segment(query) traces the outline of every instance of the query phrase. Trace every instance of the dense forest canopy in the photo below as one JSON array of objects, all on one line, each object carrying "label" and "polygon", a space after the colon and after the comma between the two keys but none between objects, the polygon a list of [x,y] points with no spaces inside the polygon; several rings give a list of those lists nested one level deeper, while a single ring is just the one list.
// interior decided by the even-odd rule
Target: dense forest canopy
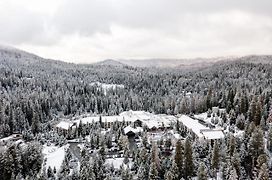
[{"label": "dense forest canopy", "polygon": [[[271,89],[272,77],[272,56],[248,56],[229,61],[225,60],[205,66],[191,69],[178,68],[162,68],[134,67],[110,60],[94,64],[74,64],[44,59],[35,55],[18,50],[10,49],[0,49],[0,179],[115,179],[165,179],[170,180],[189,179],[193,177],[205,180],[209,178],[238,179],[269,179],[269,167],[271,171],[272,133],[272,93]],[[124,128],[135,129],[137,124],[132,125],[125,121],[114,121],[109,128],[102,123],[102,116],[111,115],[118,115],[124,111],[133,112],[128,110],[160,115],[171,115],[175,120],[168,128],[163,125],[158,131],[144,127],[137,137],[138,144],[132,148]],[[182,123],[182,117],[194,121],[205,123],[203,119],[190,119],[202,113],[212,121],[205,125],[205,129],[219,131],[224,135],[219,139],[207,139],[203,141]],[[82,116],[98,116],[99,121],[85,124],[81,121],[74,127],[73,119]],[[64,118],[66,123],[73,123],[67,130],[58,129],[56,124],[61,123]],[[64,157],[55,163],[56,157],[51,158],[51,162],[47,162],[49,155],[55,151]],[[116,168],[106,163],[110,160],[122,161],[120,167]],[[154,137],[154,133],[160,134],[160,140],[149,142],[150,137]],[[214,107],[225,109],[224,113],[213,113]],[[72,143],[74,142],[82,148],[78,154],[79,148]],[[121,158],[111,158],[122,154]],[[16,141],[8,141],[14,137]],[[59,163],[59,167],[54,166]]]},{"label": "dense forest canopy", "polygon": [[[196,70],[190,72],[177,69],[172,69],[140,68],[123,65],[118,66],[103,64],[86,65],[66,63],[59,61],[47,60],[25,52],[8,50],[0,50],[0,88],[1,92],[0,111],[0,133],[3,137],[16,132],[26,131],[32,129],[33,133],[41,132],[41,128],[34,128],[61,116],[70,116],[86,113],[91,113],[113,115],[126,110],[143,110],[156,113],[176,114],[183,113],[199,113],[204,112],[214,106],[226,107],[229,113],[231,109],[235,110],[236,116],[242,113],[247,116],[250,103],[256,97],[261,102],[263,111],[269,111],[271,94],[272,72],[272,66],[270,62],[272,56],[253,56],[243,57],[231,62],[219,62],[212,66]],[[92,82],[123,84],[125,88],[118,88],[110,90],[105,94],[101,88],[91,85]],[[244,98],[245,105],[241,104],[240,98]],[[188,92],[192,93],[190,96],[186,95]],[[246,109],[240,110],[245,106]]]}]

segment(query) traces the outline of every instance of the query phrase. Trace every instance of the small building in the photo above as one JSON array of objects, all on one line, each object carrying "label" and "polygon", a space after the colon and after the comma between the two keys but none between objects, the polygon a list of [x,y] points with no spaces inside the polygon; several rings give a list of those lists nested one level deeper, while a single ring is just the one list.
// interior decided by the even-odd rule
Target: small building
[{"label": "small building", "polygon": [[132,128],[134,127],[128,126],[124,128],[124,134],[130,137],[134,137],[134,136],[139,134],[139,133],[143,131],[144,130],[140,127]]},{"label": "small building", "polygon": [[72,122],[64,121],[60,121],[56,126],[57,130],[61,130],[68,131],[70,127],[71,127],[75,124]]},{"label": "small building", "polygon": [[212,113],[214,114],[218,114],[219,112],[219,107],[212,107]]},{"label": "small building", "polygon": [[208,140],[212,140],[221,139],[225,137],[225,136],[222,130],[218,129],[208,129],[210,130],[204,129],[206,130],[201,130],[201,132],[203,135],[204,139]]},{"label": "small building", "polygon": [[219,110],[219,116],[222,116],[222,114],[226,114],[226,109],[224,108],[220,109]]}]

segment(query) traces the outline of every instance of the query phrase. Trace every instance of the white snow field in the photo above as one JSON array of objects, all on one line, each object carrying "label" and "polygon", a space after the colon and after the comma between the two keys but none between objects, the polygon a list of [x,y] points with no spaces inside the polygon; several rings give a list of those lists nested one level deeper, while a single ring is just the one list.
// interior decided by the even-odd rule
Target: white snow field
[{"label": "white snow field", "polygon": [[[106,158],[105,164],[111,166],[112,164],[115,169],[120,169],[120,166],[123,164],[124,158],[108,158],[107,160]],[[125,167],[128,165],[130,168],[132,164],[131,159],[129,159],[129,161],[127,165],[124,164]]]},{"label": "white snow field", "polygon": [[54,166],[58,172],[64,159],[65,154],[65,150],[70,147],[67,145],[60,147],[55,146],[51,145],[53,146],[44,146],[43,151],[44,157],[45,155],[44,159],[46,159],[46,165],[45,163],[46,169],[47,169],[50,165],[53,170]]}]

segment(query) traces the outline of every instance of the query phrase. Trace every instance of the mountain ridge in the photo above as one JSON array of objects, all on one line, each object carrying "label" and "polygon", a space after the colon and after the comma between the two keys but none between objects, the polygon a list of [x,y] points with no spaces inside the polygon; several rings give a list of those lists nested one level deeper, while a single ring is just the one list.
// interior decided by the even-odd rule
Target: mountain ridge
[{"label": "mountain ridge", "polygon": [[127,66],[145,68],[164,68],[187,69],[195,69],[208,67],[219,63],[241,61],[239,62],[252,63],[272,63],[272,55],[251,55],[239,57],[231,56],[227,57],[207,58],[182,59],[165,59],[161,58],[145,59],[105,59],[105,60],[93,63],[78,64],[76,63],[69,63],[61,60],[57,60],[44,58],[38,55],[16,48],[10,46],[6,46],[0,45],[0,62],[3,63],[14,64],[18,65],[22,64],[27,65],[42,63],[58,66],[67,66],[71,65],[86,66],[92,65],[99,66],[109,66],[122,67]]}]

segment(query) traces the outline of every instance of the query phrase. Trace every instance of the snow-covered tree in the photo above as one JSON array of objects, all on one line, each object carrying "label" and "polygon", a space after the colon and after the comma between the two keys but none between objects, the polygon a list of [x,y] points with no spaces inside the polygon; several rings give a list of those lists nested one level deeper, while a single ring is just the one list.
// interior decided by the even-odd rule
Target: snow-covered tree
[{"label": "snow-covered tree", "polygon": [[194,173],[194,168],[193,157],[193,153],[191,143],[189,139],[187,137],[185,141],[184,154],[184,176],[185,178],[192,177]]},{"label": "snow-covered tree", "polygon": [[178,140],[176,144],[176,149],[174,158],[175,160],[176,166],[177,164],[179,177],[180,179],[183,175],[183,171],[184,165],[183,166],[184,154],[184,150],[181,140]]},{"label": "snow-covered tree", "polygon": [[198,180],[208,180],[207,173],[204,163],[200,163],[200,165],[198,169],[198,173],[197,176]]}]

